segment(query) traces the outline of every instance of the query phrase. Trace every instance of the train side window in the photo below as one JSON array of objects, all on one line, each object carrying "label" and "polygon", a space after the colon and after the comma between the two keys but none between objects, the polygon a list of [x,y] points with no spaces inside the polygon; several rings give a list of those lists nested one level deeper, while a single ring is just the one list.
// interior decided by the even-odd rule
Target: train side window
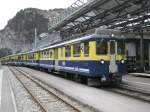
[{"label": "train side window", "polygon": [[46,55],[46,51],[44,51],[44,55]]},{"label": "train side window", "polygon": [[42,59],[43,57],[43,51],[40,53],[41,57]]},{"label": "train side window", "polygon": [[64,47],[60,48],[60,57],[63,58],[63,48]]},{"label": "train side window", "polygon": [[30,54],[30,59],[32,59],[32,54]]},{"label": "train side window", "polygon": [[29,58],[30,58],[31,61],[32,57],[32,55],[31,53]]},{"label": "train side window", "polygon": [[108,52],[108,48],[107,41],[97,41],[96,44],[96,54],[99,55],[106,55]]},{"label": "train side window", "polygon": [[28,58],[30,61],[30,57],[31,57],[29,53]]},{"label": "train side window", "polygon": [[42,55],[44,59],[44,51],[42,51]]},{"label": "train side window", "polygon": [[47,53],[45,52],[47,51],[44,51],[44,55],[45,57]]},{"label": "train side window", "polygon": [[49,50],[47,50],[47,54],[49,58]]},{"label": "train side window", "polygon": [[28,60],[28,56],[26,54],[26,60]]},{"label": "train side window", "polygon": [[85,42],[84,45],[84,56],[89,56],[89,42]]},{"label": "train side window", "polygon": [[45,51],[43,51],[43,58],[45,58]]},{"label": "train side window", "polygon": [[41,57],[42,59],[43,57],[43,51],[40,53]]},{"label": "train side window", "polygon": [[52,50],[49,51],[50,57],[51,59],[53,54],[52,51]]},{"label": "train side window", "polygon": [[65,49],[65,57],[71,57],[71,46],[66,46]]},{"label": "train side window", "polygon": [[48,58],[48,54],[47,50],[45,51],[46,53],[45,57]]},{"label": "train side window", "polygon": [[74,44],[73,47],[73,56],[75,57],[79,57],[81,53],[81,47],[79,42],[78,44]]},{"label": "train side window", "polygon": [[36,59],[36,53],[34,53],[34,59]]}]

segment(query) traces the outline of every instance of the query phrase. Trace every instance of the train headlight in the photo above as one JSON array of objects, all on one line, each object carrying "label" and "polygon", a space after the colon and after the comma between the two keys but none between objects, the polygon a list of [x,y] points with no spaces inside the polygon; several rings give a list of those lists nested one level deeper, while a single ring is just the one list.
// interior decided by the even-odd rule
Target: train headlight
[{"label": "train headlight", "polygon": [[123,60],[121,60],[121,63],[124,64],[126,62]]},{"label": "train headlight", "polygon": [[102,65],[103,64],[106,62],[103,60],[100,61]]}]

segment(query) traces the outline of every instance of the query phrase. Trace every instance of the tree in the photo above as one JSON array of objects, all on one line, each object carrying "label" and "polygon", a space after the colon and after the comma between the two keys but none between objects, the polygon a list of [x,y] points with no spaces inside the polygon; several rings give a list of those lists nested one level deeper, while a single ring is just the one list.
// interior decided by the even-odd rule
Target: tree
[{"label": "tree", "polygon": [[5,56],[10,55],[12,54],[12,50],[8,48],[1,48],[0,51],[0,58]]}]

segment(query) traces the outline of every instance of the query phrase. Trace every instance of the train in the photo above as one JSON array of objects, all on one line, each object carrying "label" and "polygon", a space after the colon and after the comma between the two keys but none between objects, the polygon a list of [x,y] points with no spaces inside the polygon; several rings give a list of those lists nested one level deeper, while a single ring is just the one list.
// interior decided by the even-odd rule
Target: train
[{"label": "train", "polygon": [[57,72],[62,73],[68,76],[69,77],[73,77],[77,79],[80,79],[81,82],[86,83],[87,83],[88,79],[97,80],[102,84],[116,84],[121,83],[122,79],[122,76],[126,74],[127,73],[126,62],[127,61],[126,50],[125,37],[118,35],[118,31],[106,30],[104,31],[100,29],[97,29],[94,33],[89,35],[66,41],[54,44],[48,47],[33,51],[22,53],[7,56],[0,59],[2,64],[8,65],[21,66],[26,66],[35,68],[40,69],[45,69],[49,71],[50,72]]}]

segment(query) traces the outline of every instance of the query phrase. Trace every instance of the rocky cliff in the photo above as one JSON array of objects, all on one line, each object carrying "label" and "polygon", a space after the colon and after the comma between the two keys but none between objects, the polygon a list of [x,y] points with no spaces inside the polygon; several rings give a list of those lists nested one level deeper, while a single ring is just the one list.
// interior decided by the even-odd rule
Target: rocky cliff
[{"label": "rocky cliff", "polygon": [[29,9],[25,9],[18,12],[12,19],[8,21],[8,23],[4,29],[0,31],[0,48],[8,48],[12,49],[13,53],[27,51],[32,49],[32,44],[34,41],[34,29],[37,28],[37,34],[39,34],[43,32],[48,32],[48,26],[49,18],[59,15],[63,10],[63,9],[44,10],[43,10],[32,8],[27,8]]}]

